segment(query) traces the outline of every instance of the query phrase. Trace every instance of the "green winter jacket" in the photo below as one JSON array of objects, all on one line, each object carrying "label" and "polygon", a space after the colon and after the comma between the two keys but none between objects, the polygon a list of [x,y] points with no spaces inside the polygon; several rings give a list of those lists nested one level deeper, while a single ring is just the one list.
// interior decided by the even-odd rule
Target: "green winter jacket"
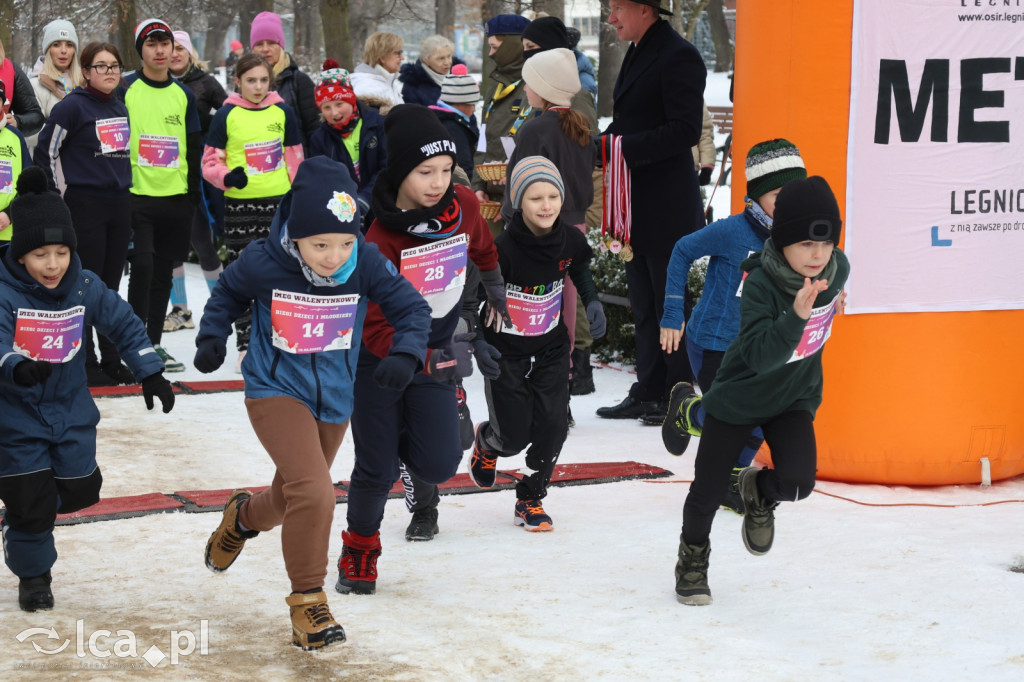
[{"label": "green winter jacket", "polygon": [[[529,107],[521,76],[523,61],[521,36],[508,34],[494,55],[496,67],[489,75],[495,86],[490,88],[483,101],[483,114],[481,124],[481,135],[486,137],[486,151],[474,153],[474,163],[503,162],[508,159],[500,138],[514,136],[513,129],[523,108]],[[474,169],[471,188],[477,191],[486,191],[492,199],[500,201],[504,194],[504,186],[484,181]]]},{"label": "green winter jacket", "polygon": [[[761,266],[761,252],[744,261],[741,268],[749,274],[743,282],[739,334],[728,348],[712,387],[704,397],[702,403],[706,411],[719,420],[733,424],[762,424],[785,412],[806,410],[813,418],[822,398],[822,348],[805,357],[795,358],[795,354],[804,339],[805,326],[809,331],[814,327],[815,313],[809,322],[801,319],[793,310],[794,297],[779,288]],[[827,290],[819,294],[814,305],[816,311],[827,306],[839,296],[848,278],[850,266],[843,252],[836,248],[833,254],[838,268]],[[818,331],[827,339],[830,324]]]}]

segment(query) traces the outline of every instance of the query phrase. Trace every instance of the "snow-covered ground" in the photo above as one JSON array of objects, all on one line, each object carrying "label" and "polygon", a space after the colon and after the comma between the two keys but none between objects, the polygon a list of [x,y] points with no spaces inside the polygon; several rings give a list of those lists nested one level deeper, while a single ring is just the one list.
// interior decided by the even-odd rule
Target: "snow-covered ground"
[{"label": "snow-covered ground", "polygon": [[[1019,630],[1024,581],[1024,545],[1020,534],[1024,477],[982,488],[967,486],[921,489],[822,482],[808,500],[779,507],[775,548],[763,558],[747,554],[739,537],[740,517],[722,511],[713,529],[710,580],[715,602],[709,607],[685,607],[675,602],[673,573],[683,504],[697,442],[679,459],[664,452],[658,428],[596,418],[594,409],[624,398],[633,377],[622,368],[597,368],[598,393],[571,401],[576,423],[563,451],[561,463],[635,460],[672,470],[671,478],[552,489],[544,505],[556,522],[553,534],[529,534],[512,525],[513,492],[505,491],[442,497],[439,536],[430,543],[407,543],[403,537],[409,516],[400,500],[390,501],[384,519],[377,595],[343,596],[332,592],[347,507],[337,506],[327,587],[333,613],[346,629],[349,641],[314,654],[292,648],[285,599],[289,589],[276,530],[251,541],[232,569],[216,576],[203,567],[202,550],[220,515],[176,513],[58,527],[54,611],[28,614],[17,609],[17,580],[7,572],[0,589],[0,679],[86,679],[134,679],[152,666],[141,657],[153,646],[166,655],[187,650],[192,635],[196,650],[157,663],[163,679],[552,680],[1019,680],[1024,678],[1024,639]],[[248,425],[241,393],[180,396],[171,415],[145,411],[141,397],[100,399],[99,453],[105,497],[268,484],[274,470]],[[195,331],[165,334],[165,346],[190,368],[171,379],[235,379],[232,350],[224,368],[207,377],[191,369]],[[197,266],[187,266],[188,293],[197,317],[207,293]],[[476,374],[466,382],[474,419],[486,418],[481,378]],[[350,478],[353,450],[348,436],[333,469],[335,480]],[[522,457],[501,465],[522,466]]]}]

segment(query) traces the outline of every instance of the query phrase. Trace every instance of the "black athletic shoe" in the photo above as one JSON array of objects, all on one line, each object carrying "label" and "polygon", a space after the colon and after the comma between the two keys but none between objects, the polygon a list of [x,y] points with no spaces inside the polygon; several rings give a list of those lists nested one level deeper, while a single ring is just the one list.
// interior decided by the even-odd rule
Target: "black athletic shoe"
[{"label": "black athletic shoe", "polygon": [[622,402],[614,406],[598,408],[596,413],[599,417],[611,419],[636,419],[644,417],[648,413],[657,411],[659,403],[656,401],[641,401],[631,396],[627,396]]},{"label": "black athletic shoe", "polygon": [[48,610],[54,608],[54,599],[51,587],[52,580],[50,570],[42,575],[30,578],[22,578],[19,582],[19,606],[22,611],[33,612],[41,610]]},{"label": "black athletic shoe", "polygon": [[475,429],[467,402],[467,393],[460,379],[456,384],[455,388],[459,420],[460,443],[463,451],[473,447],[475,434]]},{"label": "black athletic shoe", "polygon": [[440,530],[437,523],[438,515],[438,511],[437,506],[414,511],[411,521],[406,531],[405,536],[407,541],[431,541]]},{"label": "black athletic shoe", "polygon": [[731,511],[741,516],[745,515],[745,506],[739,491],[738,478],[739,473],[744,469],[738,466],[732,469],[729,485],[726,495],[721,504],[721,508]]},{"label": "black athletic shoe", "polygon": [[115,383],[119,385],[127,385],[136,383],[134,376],[130,370],[119,361],[115,362],[105,363],[101,365],[102,371]]},{"label": "black athletic shoe", "polygon": [[86,361],[86,367],[87,387],[97,387],[112,386],[118,383],[108,375],[101,367],[97,361]]},{"label": "black athletic shoe", "polygon": [[678,456],[682,455],[685,451],[692,435],[700,436],[700,429],[692,423],[692,412],[701,399],[695,393],[691,384],[686,382],[680,382],[673,387],[662,428],[662,435],[663,443],[669,453]]}]

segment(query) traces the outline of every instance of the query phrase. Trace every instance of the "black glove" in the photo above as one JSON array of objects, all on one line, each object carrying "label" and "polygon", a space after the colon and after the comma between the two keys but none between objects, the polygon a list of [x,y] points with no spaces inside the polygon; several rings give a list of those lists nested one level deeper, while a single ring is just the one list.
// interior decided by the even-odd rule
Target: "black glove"
[{"label": "black glove", "polygon": [[142,380],[141,384],[144,398],[147,410],[152,410],[154,406],[154,396],[158,398],[162,405],[162,410],[165,414],[170,412],[174,406],[175,398],[170,382],[164,378],[162,371],[151,375]]},{"label": "black glove", "polygon": [[195,368],[203,373],[211,373],[218,369],[224,362],[226,355],[226,340],[214,337],[205,337],[197,340],[197,350],[193,362]]},{"label": "black glove", "polygon": [[498,378],[500,374],[500,367],[497,360],[501,358],[501,354],[496,348],[481,338],[473,341],[473,352],[476,358],[476,363],[481,373],[485,378],[493,380]]},{"label": "black glove", "polygon": [[607,323],[602,304],[599,300],[593,300],[586,307],[586,314],[590,327],[591,336],[595,339],[599,339],[605,335]]},{"label": "black glove", "polygon": [[405,389],[413,379],[419,365],[418,359],[410,355],[402,353],[386,356],[381,360],[373,374],[374,379],[380,387],[401,391]]},{"label": "black glove", "polygon": [[480,271],[481,279],[487,298],[487,308],[485,316],[484,327],[492,327],[496,332],[501,330],[503,321],[508,326],[512,327],[512,322],[507,310],[506,291],[505,283],[499,268],[488,271]]},{"label": "black glove", "polygon": [[592,138],[595,151],[595,168],[603,168],[602,144],[603,136],[599,135]]},{"label": "black glove", "polygon": [[473,347],[471,342],[475,337],[475,333],[471,332],[454,336],[452,343],[442,348],[433,351],[428,362],[428,371],[438,382],[453,382],[457,379],[472,375],[473,369],[472,361]]},{"label": "black glove", "polygon": [[700,170],[699,175],[699,185],[704,186],[710,184],[712,171],[713,169],[710,167],[705,167]]},{"label": "black glove", "polygon": [[15,365],[12,373],[14,381],[21,386],[30,387],[35,385],[44,383],[52,374],[52,364],[46,361],[38,361],[27,359]]},{"label": "black glove", "polygon": [[231,187],[239,189],[247,187],[248,179],[242,166],[237,166],[223,177],[223,182],[226,187]]}]

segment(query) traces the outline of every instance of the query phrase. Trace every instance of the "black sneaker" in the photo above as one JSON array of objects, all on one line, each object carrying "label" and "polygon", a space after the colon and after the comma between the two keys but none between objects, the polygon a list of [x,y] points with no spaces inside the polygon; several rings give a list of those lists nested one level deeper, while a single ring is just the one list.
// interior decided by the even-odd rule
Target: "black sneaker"
[{"label": "black sneaker", "polygon": [[743,467],[734,467],[731,474],[728,488],[725,497],[720,505],[722,509],[731,511],[741,516],[745,515],[745,507],[739,491],[738,478],[739,473],[743,470]]},{"label": "black sneaker", "polygon": [[469,464],[469,472],[471,479],[477,488],[488,489],[494,486],[496,478],[496,470],[497,456],[483,444],[482,435],[485,428],[489,423],[485,421],[480,423],[477,427],[472,455]]},{"label": "black sneaker", "polygon": [[19,606],[22,611],[33,612],[41,610],[51,610],[54,606],[54,599],[51,587],[52,578],[49,570],[42,575],[30,578],[21,578],[19,582]]},{"label": "black sneaker", "polygon": [[766,554],[772,547],[774,536],[774,510],[779,504],[775,501],[770,501],[762,497],[757,488],[757,479],[760,469],[756,467],[747,467],[740,472],[738,478],[739,492],[745,507],[745,513],[741,531],[742,538],[745,546],[750,553],[756,555]]},{"label": "black sneaker", "polygon": [[407,541],[431,541],[440,530],[437,523],[438,515],[438,510],[437,506],[418,510],[413,513],[411,521],[406,531],[405,536]]},{"label": "black sneaker", "polygon": [[117,382],[113,379],[103,370],[98,362],[93,360],[86,362],[87,387],[100,387],[116,385]]},{"label": "black sneaker", "polygon": [[599,417],[611,419],[634,419],[643,418],[646,414],[657,411],[658,407],[658,401],[641,401],[631,396],[627,396],[622,402],[615,406],[598,408],[596,413]]},{"label": "black sneaker", "polygon": [[700,401],[700,397],[696,395],[691,384],[686,382],[680,382],[673,387],[662,428],[662,435],[663,443],[669,453],[678,456],[682,455],[685,451],[692,435],[700,436],[700,429],[692,423],[692,411]]},{"label": "black sneaker", "polygon": [[677,600],[682,604],[691,605],[708,605],[712,603],[711,593],[707,580],[707,574],[709,565],[710,547],[709,541],[702,546],[695,546],[687,545],[681,536],[678,554],[678,559],[675,571]]},{"label": "black sneaker", "polygon": [[119,385],[127,385],[136,383],[134,376],[130,370],[123,364],[119,361],[115,362],[105,363],[101,365],[102,371],[115,383]]}]

